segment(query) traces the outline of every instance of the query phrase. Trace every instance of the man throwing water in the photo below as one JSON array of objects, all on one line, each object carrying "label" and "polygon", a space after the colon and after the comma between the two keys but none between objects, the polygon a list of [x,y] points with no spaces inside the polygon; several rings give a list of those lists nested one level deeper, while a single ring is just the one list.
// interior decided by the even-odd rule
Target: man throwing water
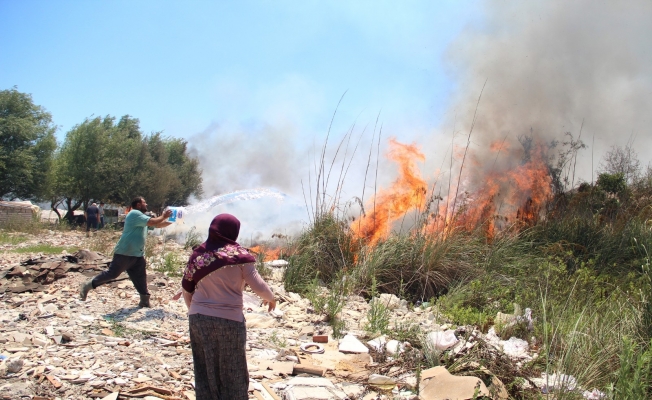
[{"label": "man throwing water", "polygon": [[92,279],[81,284],[80,291],[80,297],[84,302],[89,291],[116,278],[122,273],[126,271],[134,286],[140,295],[139,307],[150,307],[150,295],[147,287],[146,270],[146,262],[144,253],[147,231],[147,227],[163,228],[172,224],[166,221],[171,214],[171,210],[166,210],[160,217],[151,217],[144,214],[147,210],[147,204],[144,198],[139,196],[134,199],[131,204],[132,209],[126,217],[123,232],[114,250],[114,255],[108,269]]}]

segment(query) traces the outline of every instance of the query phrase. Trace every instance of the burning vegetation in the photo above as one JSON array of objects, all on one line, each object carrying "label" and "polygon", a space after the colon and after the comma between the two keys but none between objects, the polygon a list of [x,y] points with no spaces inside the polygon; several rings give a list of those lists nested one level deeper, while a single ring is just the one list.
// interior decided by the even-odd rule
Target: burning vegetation
[{"label": "burning vegetation", "polygon": [[[395,224],[405,220],[407,214],[413,212],[421,214],[418,229],[430,235],[446,235],[459,230],[470,233],[480,229],[488,240],[493,240],[497,233],[535,225],[542,216],[542,212],[553,194],[551,171],[547,147],[539,143],[517,156],[520,162],[510,168],[497,169],[493,168],[475,169],[481,171],[482,176],[471,180],[480,183],[473,187],[463,187],[464,183],[447,182],[436,182],[429,188],[416,163],[425,161],[425,156],[415,144],[404,144],[390,138],[388,158],[398,165],[399,176],[389,188],[382,190],[366,204],[361,217],[350,224],[354,236],[372,246],[389,237]],[[514,157],[505,143],[494,143],[490,146],[497,158],[502,150],[505,157]]]},{"label": "burning vegetation", "polygon": [[[635,373],[628,365],[611,363],[626,353],[642,359],[652,336],[650,299],[649,249],[652,244],[652,169],[639,170],[627,180],[621,170],[639,162],[632,156],[627,163],[613,154],[631,154],[631,149],[614,148],[604,159],[619,159],[601,165],[596,182],[576,182],[574,168],[579,151],[586,146],[568,133],[563,143],[522,136],[518,146],[504,140],[491,142],[481,154],[458,152],[459,174],[442,181],[423,174],[418,166],[427,159],[419,146],[390,139],[387,158],[397,166],[398,176],[387,188],[380,188],[356,215],[348,208],[324,202],[315,210],[309,228],[285,246],[282,253],[289,262],[285,275],[285,288],[327,302],[319,307],[337,332],[346,328],[338,318],[339,306],[350,293],[372,298],[377,292],[394,294],[416,304],[434,304],[441,317],[456,325],[472,325],[486,331],[500,313],[513,313],[515,303],[532,309],[535,321],[533,330],[516,333],[540,350],[540,357],[524,366],[497,374],[515,398],[536,398],[516,384],[520,378],[552,370],[574,375],[584,387],[608,388],[611,384],[626,386],[623,380],[613,382],[614,373]],[[581,343],[568,344],[579,331],[582,335]],[[323,291],[322,284],[329,289],[326,298],[314,294]],[[478,360],[493,369],[502,368],[486,360]],[[447,366],[453,361],[442,358],[437,361]],[[600,357],[587,356],[600,350]],[[505,339],[515,332],[504,331]],[[618,393],[627,393],[623,386]]]}]

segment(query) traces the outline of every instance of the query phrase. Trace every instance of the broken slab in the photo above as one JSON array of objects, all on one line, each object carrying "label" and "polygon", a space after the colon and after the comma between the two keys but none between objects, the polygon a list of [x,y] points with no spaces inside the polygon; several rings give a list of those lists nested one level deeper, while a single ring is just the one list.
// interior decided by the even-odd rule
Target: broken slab
[{"label": "broken slab", "polygon": [[301,377],[294,377],[285,383],[289,386],[301,386],[322,387],[334,387],[334,385],[329,379],[325,378]]},{"label": "broken slab", "polygon": [[338,389],[329,379],[323,378],[317,378],[295,377],[288,381],[284,393],[284,398],[288,400],[315,400],[346,399],[347,397],[346,393]]},{"label": "broken slab", "polygon": [[361,342],[354,336],[350,334],[346,334],[344,338],[340,340],[339,345],[339,351],[343,353],[369,353],[369,349]]},{"label": "broken slab", "polygon": [[359,384],[343,382],[343,383],[338,384],[339,388],[351,399],[356,399],[360,398],[365,391],[365,387]]}]

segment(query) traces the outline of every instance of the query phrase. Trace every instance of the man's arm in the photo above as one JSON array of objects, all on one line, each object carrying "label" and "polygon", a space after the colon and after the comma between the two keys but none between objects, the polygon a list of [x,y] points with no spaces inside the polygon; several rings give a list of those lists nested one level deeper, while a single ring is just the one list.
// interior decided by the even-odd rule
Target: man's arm
[{"label": "man's arm", "polygon": [[165,222],[162,222],[157,225],[155,225],[155,228],[164,228],[172,224],[172,223],[168,221],[163,221]]},{"label": "man's arm", "polygon": [[165,220],[169,218],[172,213],[172,210],[165,210],[163,214],[158,217],[153,217],[148,220],[147,225],[148,226],[154,227],[158,227],[158,225],[165,222]]}]

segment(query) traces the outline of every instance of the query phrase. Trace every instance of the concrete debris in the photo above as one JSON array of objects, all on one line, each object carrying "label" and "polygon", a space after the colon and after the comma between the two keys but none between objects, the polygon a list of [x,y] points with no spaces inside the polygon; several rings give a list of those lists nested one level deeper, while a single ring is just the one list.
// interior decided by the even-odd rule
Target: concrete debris
[{"label": "concrete debris", "polygon": [[12,373],[17,373],[21,371],[23,367],[24,363],[24,361],[19,358],[14,358],[16,359],[10,359],[10,360],[6,362],[7,370],[7,372]]},{"label": "concrete debris", "polygon": [[405,346],[405,344],[393,339],[389,341],[388,341],[386,345],[386,350],[388,354],[394,356],[400,353],[404,352]]},{"label": "concrete debris", "polygon": [[389,310],[395,310],[400,308],[401,309],[407,310],[407,301],[401,299],[395,295],[383,293],[377,297],[371,300],[371,303],[378,302],[383,305]]},{"label": "concrete debris", "polygon": [[381,352],[385,350],[385,345],[386,347],[387,341],[386,336],[382,336],[378,337],[367,342],[367,343],[371,348],[377,352]]},{"label": "concrete debris", "polygon": [[323,378],[312,378],[296,377],[288,381],[284,394],[284,398],[288,400],[314,400],[347,399],[347,394],[335,387],[335,386],[329,379]]},{"label": "concrete debris", "polygon": [[339,351],[343,353],[368,353],[369,349],[361,342],[354,336],[350,334],[347,334],[340,340],[339,345]]},{"label": "concrete debris", "polygon": [[350,399],[358,399],[364,394],[365,390],[364,386],[357,384],[345,382],[338,384],[338,386]]},{"label": "concrete debris", "polygon": [[0,273],[0,278],[4,278],[4,281],[0,281],[0,292],[9,291],[13,293],[21,293],[29,291],[41,291],[45,290],[44,285],[48,285],[72,272],[100,271],[106,269],[111,260],[103,255],[89,250],[81,250],[74,254],[57,257],[50,257],[42,256],[28,259],[15,266]]}]

